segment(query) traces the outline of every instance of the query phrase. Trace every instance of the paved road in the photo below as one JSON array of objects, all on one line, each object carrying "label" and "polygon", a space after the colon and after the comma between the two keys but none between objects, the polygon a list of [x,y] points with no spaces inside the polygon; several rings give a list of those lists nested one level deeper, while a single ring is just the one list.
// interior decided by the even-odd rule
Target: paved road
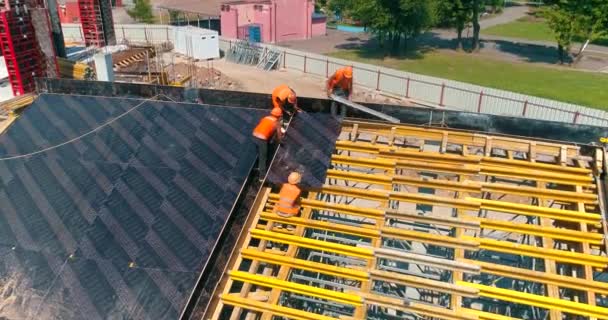
[{"label": "paved road", "polygon": [[530,9],[529,7],[525,6],[515,6],[504,8],[502,13],[496,16],[490,18],[484,19],[480,21],[480,25],[482,30],[494,26],[511,22],[519,19],[526,16]]}]

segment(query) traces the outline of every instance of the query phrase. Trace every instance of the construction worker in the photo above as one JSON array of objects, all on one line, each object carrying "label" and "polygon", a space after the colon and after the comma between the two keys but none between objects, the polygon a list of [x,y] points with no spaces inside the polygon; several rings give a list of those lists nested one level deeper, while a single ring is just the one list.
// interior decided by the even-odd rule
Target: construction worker
[{"label": "construction worker", "polygon": [[301,175],[297,172],[291,172],[288,177],[288,183],[283,184],[280,190],[279,195],[279,201],[275,206],[273,211],[279,216],[287,218],[297,216],[299,213],[300,207],[299,203],[301,192],[301,190],[298,185],[301,181]]},{"label": "construction worker", "polygon": [[292,110],[298,110],[297,103],[297,97],[295,91],[286,85],[280,85],[273,90],[272,94],[272,98],[273,108],[279,108],[285,112],[291,112],[285,109],[286,106],[290,105]]},{"label": "construction worker", "polygon": [[[353,87],[353,71],[352,67],[348,66],[343,68],[338,69],[327,81],[327,92],[328,98],[332,94],[351,100],[352,91]],[[331,110],[332,115],[337,115],[337,104],[332,101]],[[346,106],[342,105],[340,111],[340,115],[342,118],[346,116]]]},{"label": "construction worker", "polygon": [[264,177],[266,173],[267,160],[268,156],[268,145],[271,139],[275,138],[278,142],[282,139],[284,131],[281,124],[281,120],[283,113],[280,108],[273,108],[270,115],[263,117],[253,131],[254,140],[258,148],[258,166],[260,174],[260,177]]}]

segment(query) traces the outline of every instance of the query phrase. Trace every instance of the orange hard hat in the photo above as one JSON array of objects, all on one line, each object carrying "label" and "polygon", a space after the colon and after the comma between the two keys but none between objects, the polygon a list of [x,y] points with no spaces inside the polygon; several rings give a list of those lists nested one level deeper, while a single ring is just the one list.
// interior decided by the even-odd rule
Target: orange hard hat
[{"label": "orange hard hat", "polygon": [[344,71],[344,76],[347,78],[352,78],[353,76],[353,68],[349,66],[350,67],[346,67]]},{"label": "orange hard hat", "polygon": [[288,183],[293,185],[297,184],[301,182],[301,174],[297,172],[293,171],[295,172],[290,173],[288,177]]},{"label": "orange hard hat", "polygon": [[293,92],[293,90],[289,93],[288,98],[288,102],[292,104],[295,104],[296,103],[297,99],[295,92]]},{"label": "orange hard hat", "polygon": [[271,115],[277,117],[281,117],[283,114],[282,110],[279,108],[273,108],[271,111]]}]

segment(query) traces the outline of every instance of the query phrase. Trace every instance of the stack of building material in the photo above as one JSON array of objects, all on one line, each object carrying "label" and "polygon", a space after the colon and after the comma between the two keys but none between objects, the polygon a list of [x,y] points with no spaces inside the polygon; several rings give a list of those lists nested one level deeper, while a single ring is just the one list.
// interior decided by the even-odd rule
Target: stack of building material
[{"label": "stack of building material", "polygon": [[23,108],[32,104],[36,96],[34,93],[29,93],[22,96],[16,97],[6,101],[0,103],[0,114],[13,114],[17,112]]},{"label": "stack of building material", "polygon": [[94,79],[94,69],[89,66],[89,65],[82,63],[70,61],[71,60],[61,58],[57,58],[59,69],[60,76],[63,78],[68,78],[72,79],[85,80]]},{"label": "stack of building material", "polygon": [[116,41],[110,4],[108,0],[79,0],[78,3],[82,28],[86,46],[91,46],[102,47],[108,45],[114,45]]}]

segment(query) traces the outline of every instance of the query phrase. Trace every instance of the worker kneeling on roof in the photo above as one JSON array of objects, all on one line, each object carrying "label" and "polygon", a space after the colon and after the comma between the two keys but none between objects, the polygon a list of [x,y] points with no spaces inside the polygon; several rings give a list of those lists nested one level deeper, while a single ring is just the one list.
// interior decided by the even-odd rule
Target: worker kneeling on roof
[{"label": "worker kneeling on roof", "polygon": [[282,127],[281,120],[283,113],[280,108],[273,108],[270,115],[266,116],[259,121],[258,125],[254,128],[253,133],[254,140],[258,148],[258,167],[261,180],[265,176],[268,156],[268,144],[273,138],[278,141],[282,139],[284,131]]},{"label": "worker kneeling on roof", "polygon": [[280,108],[283,112],[292,113],[298,109],[297,104],[297,97],[295,91],[287,85],[280,85],[273,90],[272,95],[272,100],[273,108]]},{"label": "worker kneeling on roof", "polygon": [[[350,100],[353,90],[353,71],[352,67],[349,66],[339,69],[328,79],[327,84],[327,93],[328,97],[333,94]],[[331,111],[333,115],[337,115],[337,106],[335,102],[332,102]],[[345,118],[346,114],[346,106],[342,105],[340,111],[340,116]]]},{"label": "worker kneeling on roof", "polygon": [[292,172],[288,177],[288,182],[283,184],[280,190],[279,195],[279,202],[275,205],[274,212],[279,216],[288,218],[296,216],[299,214],[300,206],[300,200],[301,190],[298,185],[301,181],[301,175],[297,172]]}]

